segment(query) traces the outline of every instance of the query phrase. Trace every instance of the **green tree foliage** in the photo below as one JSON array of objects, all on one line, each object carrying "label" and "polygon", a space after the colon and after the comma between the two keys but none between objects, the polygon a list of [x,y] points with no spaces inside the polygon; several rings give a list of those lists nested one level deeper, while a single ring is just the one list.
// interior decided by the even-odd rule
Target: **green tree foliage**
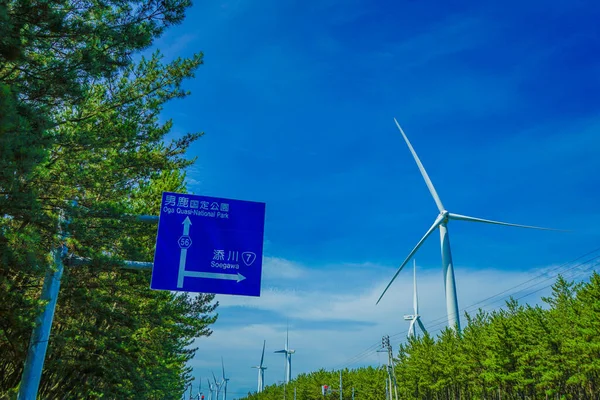
[{"label": "green tree foliage", "polygon": [[183,170],[193,162],[183,156],[190,144],[201,136],[194,132],[167,142],[172,122],[158,120],[164,103],[187,95],[180,85],[202,64],[202,54],[164,64],[158,52],[134,65],[131,55],[145,48],[169,26],[182,20],[189,0],[62,0],[0,0],[0,398],[12,398],[18,389],[31,332],[42,304],[38,301],[44,274],[50,263],[50,251],[62,241],[57,233],[59,213],[69,220],[67,244],[70,254],[92,260],[89,265],[66,265],[40,389],[41,398],[81,399],[114,398],[178,399],[190,377],[186,362],[194,355],[193,338],[211,335],[210,325],[216,321],[214,295],[187,296],[149,290],[149,272],[122,270],[122,260],[152,261],[156,228],[121,216],[158,213],[162,191],[185,191]]},{"label": "green tree foliage", "polygon": [[57,139],[47,130],[58,122],[56,111],[76,105],[84,99],[89,85],[98,80],[110,77],[131,63],[132,54],[147,47],[168,27],[181,21],[191,0],[0,0],[0,195],[0,211],[26,220],[40,220],[44,214],[39,212],[43,205],[39,204],[39,189],[29,183],[34,167],[47,156],[47,151]]},{"label": "green tree foliage", "polygon": [[[576,284],[559,277],[553,286],[551,295],[543,300],[546,307],[523,305],[512,299],[507,302],[504,309],[491,312],[480,311],[474,315],[466,315],[468,324],[460,335],[447,328],[434,338],[427,334],[416,338],[411,338],[399,348],[395,369],[399,399],[429,400],[480,399],[497,400],[598,399],[600,395],[600,274],[594,272],[589,282]],[[386,372],[382,369],[361,368],[343,372],[344,391],[342,399],[351,399],[351,386],[356,388],[355,399],[386,399],[385,386]],[[338,392],[323,397],[320,392],[321,385],[327,384],[336,389],[339,385],[339,371],[321,371],[300,375],[287,386],[287,398],[291,398],[295,387],[298,400],[339,399]],[[266,387],[262,394],[249,394],[245,400],[277,400],[283,398],[283,385]]]},{"label": "green tree foliage", "polygon": [[[293,399],[294,388],[296,392],[297,399],[315,400],[330,399],[330,400],[339,399],[339,371],[328,371],[321,369],[321,370],[306,374],[300,374],[291,382],[287,385],[280,384],[276,385],[266,386],[264,392],[251,394],[244,398],[248,400],[279,400],[284,398],[284,390],[287,399]],[[355,392],[355,397],[359,399],[378,400],[385,399],[387,373],[384,369],[368,367],[355,370],[350,370],[346,369],[342,371],[343,389],[343,399],[352,399],[352,389],[354,386]],[[327,385],[332,389],[332,393],[322,396],[321,385]]]}]

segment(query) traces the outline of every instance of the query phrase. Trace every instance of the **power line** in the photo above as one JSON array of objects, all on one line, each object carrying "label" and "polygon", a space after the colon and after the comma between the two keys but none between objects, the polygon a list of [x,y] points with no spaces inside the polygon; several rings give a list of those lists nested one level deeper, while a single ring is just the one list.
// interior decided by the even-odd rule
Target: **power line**
[{"label": "power line", "polygon": [[[555,274],[529,286],[517,293],[521,293],[528,289],[533,288],[539,284],[550,280],[554,281],[557,276],[573,270],[587,264],[600,259],[600,255],[591,258],[585,261],[565,269],[561,272]],[[445,321],[445,317],[440,317],[430,322],[428,331],[431,333],[442,330],[446,323]],[[550,287],[555,283],[551,282],[550,284],[537,288],[531,292],[527,292],[516,299],[517,300],[527,297],[533,294]],[[478,308],[489,307],[493,304],[504,301],[515,294],[513,293],[497,299],[490,303],[486,304]],[[567,277],[573,278],[584,273],[588,272],[594,268],[597,264],[592,264],[591,266]],[[463,313],[474,307],[474,305],[483,303],[481,301],[462,309]],[[406,334],[408,331],[404,331],[391,335],[393,337]],[[546,272],[534,278],[529,280],[530,281],[546,275]],[[590,252],[574,260],[578,260],[587,255],[594,252]],[[561,267],[567,266],[570,263],[564,263]],[[438,322],[432,325],[431,322]],[[522,285],[517,285],[514,287],[518,287]],[[508,292],[510,288],[504,292]],[[557,268],[552,269],[557,271]],[[496,297],[495,295],[490,298]]]},{"label": "power line", "polygon": [[[572,260],[545,271],[519,284],[504,290],[494,295],[474,303],[462,309],[462,314],[479,306],[479,308],[485,307],[507,299],[515,294],[514,292],[505,296],[502,296],[533,281],[534,283],[525,287],[516,293],[522,293],[539,285],[550,280],[554,281],[557,277],[587,264],[592,264],[583,270],[569,276],[572,278],[592,270],[600,263],[600,255],[596,255],[572,266],[572,264],[587,256],[600,252],[600,247],[579,256]],[[379,343],[375,343],[346,361],[335,365],[334,369],[347,367],[354,365],[368,357],[376,353]],[[437,328],[446,324],[446,316],[442,316],[431,321],[428,329],[431,334],[441,329],[431,329]],[[538,292],[552,286],[553,282],[519,296],[516,300],[522,299]],[[390,335],[390,337],[395,337],[407,334],[407,330]]]}]

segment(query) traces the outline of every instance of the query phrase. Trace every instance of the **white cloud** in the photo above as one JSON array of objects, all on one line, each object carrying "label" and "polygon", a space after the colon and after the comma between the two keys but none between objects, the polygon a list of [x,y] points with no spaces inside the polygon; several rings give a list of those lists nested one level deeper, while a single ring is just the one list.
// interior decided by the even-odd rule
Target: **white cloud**
[{"label": "white cloud", "polygon": [[189,186],[196,185],[200,185],[201,183],[200,181],[193,178],[186,178],[185,181],[186,185]]},{"label": "white cloud", "polygon": [[[208,376],[211,370],[220,371],[220,360],[223,355],[230,380],[230,392],[234,398],[256,389],[256,370],[250,368],[259,362],[263,339],[268,342],[264,360],[267,366],[266,383],[271,385],[284,378],[283,357],[272,352],[284,347],[287,319],[290,325],[289,339],[291,348],[297,351],[293,358],[293,375],[322,368],[330,369],[341,365],[350,367],[386,361],[375,351],[382,335],[389,334],[395,347],[404,340],[408,324],[402,316],[412,312],[412,272],[409,268],[401,273],[379,305],[374,304],[393,273],[393,269],[375,265],[349,264],[335,265],[317,269],[279,258],[265,258],[264,281],[270,282],[272,286],[263,290],[261,297],[217,296],[220,303],[219,312],[223,321],[215,323],[213,336],[197,340],[198,354],[191,364],[196,375]],[[496,270],[477,270],[470,268],[456,267],[456,277],[460,308],[475,312],[478,307],[495,308],[503,305],[507,296],[513,293],[528,293],[552,283],[552,279],[544,281],[552,269],[522,271]],[[440,267],[418,268],[419,307],[423,323],[428,330],[435,333],[446,325],[443,281]],[[525,300],[535,302],[550,289],[545,288]],[[228,315],[243,316],[252,314],[252,323],[241,317],[238,324]],[[500,297],[490,299],[492,295],[504,292]],[[372,350],[356,358],[370,346]]]},{"label": "white cloud", "polygon": [[285,259],[273,257],[265,257],[263,269],[263,274],[265,279],[297,279],[305,277],[307,270],[300,265]]}]

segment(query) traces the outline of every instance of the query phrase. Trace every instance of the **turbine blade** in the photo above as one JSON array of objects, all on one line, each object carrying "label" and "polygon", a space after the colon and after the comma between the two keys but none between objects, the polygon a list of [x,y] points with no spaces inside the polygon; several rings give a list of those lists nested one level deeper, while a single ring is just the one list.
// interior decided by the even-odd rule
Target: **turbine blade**
[{"label": "turbine blade", "polygon": [[409,254],[400,266],[380,296],[376,303],[378,304],[400,272],[416,252],[420,248],[423,243],[440,224],[444,219],[444,217],[441,213],[436,219],[433,224],[417,244],[413,250]]},{"label": "turbine blade", "polygon": [[266,344],[266,340],[264,340],[262,354],[260,363],[260,367],[264,366],[263,365],[265,349]]},{"label": "turbine blade", "polygon": [[450,219],[466,221],[473,222],[478,222],[492,224],[508,226],[524,228],[541,230],[560,231],[564,231],[558,229],[541,227],[525,225],[509,223],[479,218],[462,215],[459,214],[449,213],[448,216]]},{"label": "turbine blade", "polygon": [[408,336],[413,336],[414,334],[414,326],[416,319],[412,319],[410,324],[409,327]]},{"label": "turbine blade", "polygon": [[222,375],[223,379],[225,379],[225,375],[224,364],[223,357],[221,357],[222,359]]},{"label": "turbine blade", "polygon": [[423,333],[427,333],[427,332],[423,324],[420,319],[421,318],[417,318],[417,321],[419,326],[423,332]]},{"label": "turbine blade", "polygon": [[405,141],[409,148],[409,149],[413,156],[429,190],[440,212],[445,210],[440,198],[435,189],[432,182],[419,158],[406,135],[396,119],[394,117],[394,120]]},{"label": "turbine blade", "polygon": [[287,351],[289,347],[289,320],[287,321],[286,332],[286,339],[285,350]]},{"label": "turbine blade", "polygon": [[418,301],[417,292],[416,273],[416,260],[413,259],[414,280],[413,300],[414,314],[416,317],[418,314]]},{"label": "turbine blade", "polygon": [[274,353],[287,353],[287,350],[283,349],[285,350],[282,350],[274,351]]}]

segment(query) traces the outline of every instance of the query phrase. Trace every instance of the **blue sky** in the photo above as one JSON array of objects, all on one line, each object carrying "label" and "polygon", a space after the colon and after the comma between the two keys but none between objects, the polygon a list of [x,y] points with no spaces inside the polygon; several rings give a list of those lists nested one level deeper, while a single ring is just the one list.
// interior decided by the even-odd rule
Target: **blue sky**
[{"label": "blue sky", "polygon": [[[219,368],[221,354],[229,367],[232,398],[255,388],[256,371],[249,368],[258,361],[262,340],[267,339],[267,385],[283,378],[283,356],[271,354],[284,344],[286,320],[291,326],[290,341],[296,351],[293,374],[342,364],[387,334],[400,333],[407,328],[401,316],[411,310],[410,272],[403,273],[378,307],[374,302],[397,266],[432,223],[438,211],[392,119],[396,116],[415,147],[444,203],[451,212],[504,221],[569,229],[569,233],[543,232],[459,222],[449,225],[461,308],[512,287],[552,268],[596,247],[598,235],[600,115],[600,6],[584,1],[515,2],[339,1],[231,1],[195,2],[183,24],[167,32],[155,45],[170,59],[202,51],[206,62],[186,85],[193,94],[164,108],[164,118],[174,118],[174,135],[188,131],[205,131],[205,136],[191,147],[189,154],[199,159],[189,173],[189,191],[199,194],[267,202],[263,296],[256,300],[219,296],[221,314],[212,338],[199,340],[193,373],[204,376]],[[418,253],[423,320],[426,326],[444,315],[438,234],[432,236]],[[359,362],[378,363],[376,352]],[[537,301],[543,290],[523,300]]]}]

